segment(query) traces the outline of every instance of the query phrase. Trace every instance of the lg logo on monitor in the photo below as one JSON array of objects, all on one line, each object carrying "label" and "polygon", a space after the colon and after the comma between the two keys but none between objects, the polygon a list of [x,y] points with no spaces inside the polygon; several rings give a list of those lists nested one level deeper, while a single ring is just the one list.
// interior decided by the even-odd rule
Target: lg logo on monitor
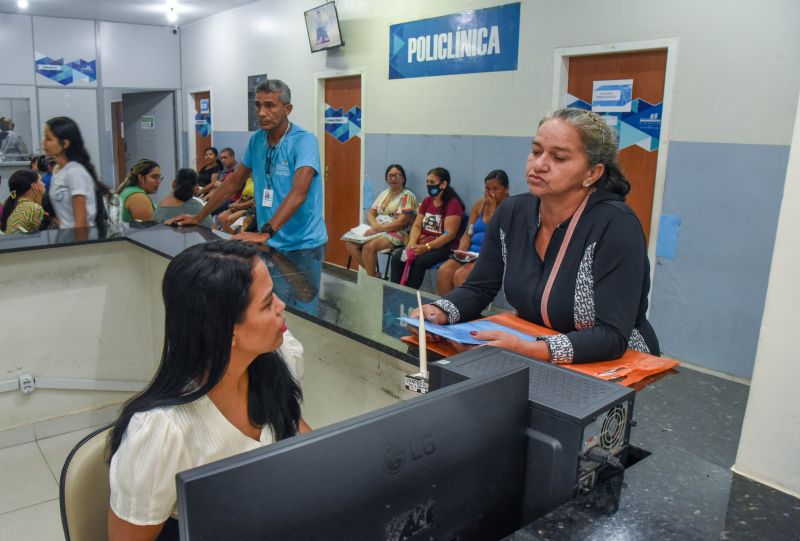
[{"label": "lg logo on monitor", "polygon": [[382,458],[383,469],[390,474],[396,474],[403,470],[408,455],[412,461],[418,461],[425,457],[433,454],[436,450],[435,443],[432,435],[426,435],[419,440],[410,440],[405,444],[395,442],[391,442],[384,447]]}]

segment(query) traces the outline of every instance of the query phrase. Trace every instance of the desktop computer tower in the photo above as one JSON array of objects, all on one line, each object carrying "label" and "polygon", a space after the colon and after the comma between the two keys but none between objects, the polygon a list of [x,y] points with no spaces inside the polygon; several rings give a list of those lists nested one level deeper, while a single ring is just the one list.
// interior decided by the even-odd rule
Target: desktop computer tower
[{"label": "desktop computer tower", "polygon": [[522,366],[529,367],[528,440],[525,493],[523,501],[523,523],[529,523],[579,494],[590,492],[601,477],[623,467],[628,449],[635,395],[632,389],[573,371],[556,365],[533,360],[508,351],[490,347],[482,347],[430,364],[430,386],[432,390],[474,377],[493,374]]}]

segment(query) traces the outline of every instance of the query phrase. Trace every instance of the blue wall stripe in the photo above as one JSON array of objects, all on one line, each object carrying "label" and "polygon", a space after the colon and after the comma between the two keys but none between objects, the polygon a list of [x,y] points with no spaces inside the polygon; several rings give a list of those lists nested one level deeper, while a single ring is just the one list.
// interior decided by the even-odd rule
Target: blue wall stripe
[{"label": "blue wall stripe", "polygon": [[[665,354],[713,369],[745,377],[751,376],[763,312],[772,254],[789,153],[789,146],[703,143],[671,141],[666,174],[663,213],[680,225],[670,232],[668,258],[657,257],[650,315]],[[524,175],[525,160],[530,149],[531,137],[383,134],[365,133],[365,207],[385,186],[383,175],[388,163],[400,163],[406,169],[409,187],[421,198],[425,193],[425,174],[431,167],[444,166],[452,173],[453,186],[469,206],[482,195],[484,175],[494,168],[504,169],[509,174],[512,195],[527,190]],[[214,132],[215,146],[232,146],[240,159],[250,136],[250,132]]]},{"label": "blue wall stripe", "polygon": [[789,146],[700,143],[671,141],[669,153],[662,213],[680,217],[681,227],[674,259],[657,258],[652,299],[651,319],[666,354],[714,369],[746,377],[751,377],[763,312],[778,219],[788,161]]}]

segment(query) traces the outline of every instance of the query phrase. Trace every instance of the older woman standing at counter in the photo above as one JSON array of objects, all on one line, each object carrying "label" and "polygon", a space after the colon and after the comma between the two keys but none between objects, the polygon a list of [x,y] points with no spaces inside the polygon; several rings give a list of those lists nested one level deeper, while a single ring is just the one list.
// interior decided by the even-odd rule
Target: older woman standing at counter
[{"label": "older woman standing at counter", "polygon": [[530,193],[509,198],[498,210],[489,225],[481,255],[466,283],[433,304],[422,307],[427,320],[443,324],[473,319],[487,306],[502,286],[509,302],[522,318],[560,332],[533,342],[526,342],[503,332],[482,332],[474,335],[494,345],[555,363],[587,362],[619,358],[628,348],[660,355],[658,340],[646,316],[650,283],[649,266],[642,227],[637,217],[623,201],[631,187],[618,165],[616,137],[601,117],[588,111],[567,108],[558,110],[541,121],[526,164],[527,181]]}]

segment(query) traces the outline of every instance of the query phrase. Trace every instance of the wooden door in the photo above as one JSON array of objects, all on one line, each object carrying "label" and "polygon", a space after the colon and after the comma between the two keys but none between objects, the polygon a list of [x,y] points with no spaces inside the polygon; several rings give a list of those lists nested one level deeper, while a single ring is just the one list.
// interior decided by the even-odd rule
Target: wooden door
[{"label": "wooden door", "polygon": [[195,156],[195,169],[199,171],[205,164],[203,158],[204,150],[213,145],[211,135],[212,130],[210,104],[210,91],[193,93],[194,102]]},{"label": "wooden door", "polygon": [[112,125],[113,147],[113,152],[115,168],[114,168],[116,176],[114,186],[117,187],[124,181],[127,175],[126,160],[126,152],[124,136],[123,115],[122,101],[111,102],[112,112]]},{"label": "wooden door", "polygon": [[325,124],[326,132],[324,138],[325,172],[325,218],[329,240],[326,251],[326,261],[344,267],[347,263],[348,255],[340,236],[359,224],[361,154],[361,83],[360,76],[352,76],[325,80]]},{"label": "wooden door", "polygon": [[[635,111],[629,114],[622,113],[618,121],[618,133],[620,141],[619,161],[626,176],[631,184],[631,191],[625,201],[636,213],[642,224],[647,239],[650,232],[658,152],[658,137],[661,119],[661,105],[663,101],[667,54],[666,49],[623,53],[569,57],[567,92],[573,97],[583,101],[585,107],[592,103],[593,81],[633,79],[632,95]],[[646,132],[641,132],[637,127],[642,127]],[[648,139],[648,133],[655,136]]]}]

